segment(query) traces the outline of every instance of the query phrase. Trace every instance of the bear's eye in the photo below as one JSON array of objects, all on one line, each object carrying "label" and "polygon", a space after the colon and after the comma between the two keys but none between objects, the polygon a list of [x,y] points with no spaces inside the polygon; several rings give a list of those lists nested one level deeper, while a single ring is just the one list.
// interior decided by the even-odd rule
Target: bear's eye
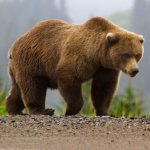
[{"label": "bear's eye", "polygon": [[126,53],[122,55],[124,56],[123,57],[124,59],[132,57],[127,53]]},{"label": "bear's eye", "polygon": [[138,54],[135,56],[137,61],[139,61],[141,58],[141,54]]}]

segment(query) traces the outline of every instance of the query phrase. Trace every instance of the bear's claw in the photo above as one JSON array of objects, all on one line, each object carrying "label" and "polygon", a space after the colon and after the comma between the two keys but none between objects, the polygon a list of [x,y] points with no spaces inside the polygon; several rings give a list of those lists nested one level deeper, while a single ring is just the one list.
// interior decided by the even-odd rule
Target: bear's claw
[{"label": "bear's claw", "polygon": [[42,115],[50,115],[50,116],[54,115],[54,112],[55,110],[51,108],[47,108],[49,109],[45,109],[42,113]]}]

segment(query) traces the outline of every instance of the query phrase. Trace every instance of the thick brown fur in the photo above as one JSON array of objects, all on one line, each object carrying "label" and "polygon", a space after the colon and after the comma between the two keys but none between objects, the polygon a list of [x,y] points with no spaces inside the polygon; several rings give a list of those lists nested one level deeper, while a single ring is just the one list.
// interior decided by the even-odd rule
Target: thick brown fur
[{"label": "thick brown fur", "polygon": [[81,91],[81,84],[87,80],[92,79],[92,86],[91,93],[94,107],[95,107],[97,116],[106,114],[114,94],[116,90],[119,78],[119,72],[122,71],[132,76],[131,71],[133,67],[137,67],[137,63],[143,54],[143,38],[139,35],[125,30],[115,25],[110,21],[101,17],[95,17],[80,25],[70,24],[60,20],[49,20],[39,23],[15,42],[9,51],[9,64],[8,71],[12,82],[12,86],[8,97],[7,98],[7,110],[9,114],[21,114],[24,107],[28,108],[30,114],[45,114],[45,111],[49,113],[45,108],[45,97],[47,88],[56,89],[58,88],[67,105],[66,111],[66,115],[74,115],[78,113],[82,107],[83,101]]}]

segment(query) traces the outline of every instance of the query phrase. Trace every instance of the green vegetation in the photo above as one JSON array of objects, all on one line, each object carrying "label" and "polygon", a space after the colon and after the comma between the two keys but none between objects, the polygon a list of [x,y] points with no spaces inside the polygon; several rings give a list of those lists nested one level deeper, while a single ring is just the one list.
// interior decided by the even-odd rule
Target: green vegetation
[{"label": "green vegetation", "polygon": [[[134,90],[131,84],[128,84],[124,91],[123,90],[123,94],[119,94],[114,97],[111,105],[109,110],[109,114],[114,116],[118,116],[135,117],[144,115],[144,108],[142,99],[140,95],[135,94]],[[84,115],[91,116],[95,115],[94,109],[91,100],[90,95],[90,91],[91,87],[90,86],[90,82],[86,82],[88,83],[83,84],[83,92],[84,106],[80,113],[80,115]]]},{"label": "green vegetation", "polygon": [[5,99],[7,94],[7,90],[8,91],[6,86],[4,86],[1,79],[0,80],[0,115],[6,115],[7,113],[5,107]]},{"label": "green vegetation", "polygon": [[52,107],[55,109],[55,114],[58,115],[63,115],[65,112],[65,103],[61,98],[60,103],[57,104]]},{"label": "green vegetation", "polygon": [[125,89],[124,93],[122,94],[120,94],[116,96],[115,97],[111,105],[109,112],[111,115],[118,116],[134,117],[143,116],[144,114],[144,107],[143,102],[141,96],[134,93],[134,91],[133,87],[129,84]]},{"label": "green vegetation", "polygon": [[82,94],[84,102],[84,105],[79,114],[80,115],[93,116],[95,114],[91,99],[90,93],[91,91],[91,81],[87,82],[82,85]]}]

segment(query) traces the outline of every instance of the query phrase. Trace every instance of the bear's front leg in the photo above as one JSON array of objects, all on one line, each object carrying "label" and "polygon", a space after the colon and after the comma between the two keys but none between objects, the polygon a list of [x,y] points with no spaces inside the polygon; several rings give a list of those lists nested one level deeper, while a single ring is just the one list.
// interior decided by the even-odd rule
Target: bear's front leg
[{"label": "bear's front leg", "polygon": [[83,105],[83,100],[81,94],[81,83],[77,82],[79,81],[75,81],[68,79],[59,79],[58,82],[58,87],[61,94],[66,102],[67,106],[65,115],[76,115],[81,109]]},{"label": "bear's front leg", "polygon": [[96,110],[96,115],[100,116],[104,115],[107,115],[107,112],[113,96],[117,88],[117,84],[119,79],[119,71],[109,69],[101,68],[95,73],[92,84],[92,87],[91,92],[93,104]]}]

